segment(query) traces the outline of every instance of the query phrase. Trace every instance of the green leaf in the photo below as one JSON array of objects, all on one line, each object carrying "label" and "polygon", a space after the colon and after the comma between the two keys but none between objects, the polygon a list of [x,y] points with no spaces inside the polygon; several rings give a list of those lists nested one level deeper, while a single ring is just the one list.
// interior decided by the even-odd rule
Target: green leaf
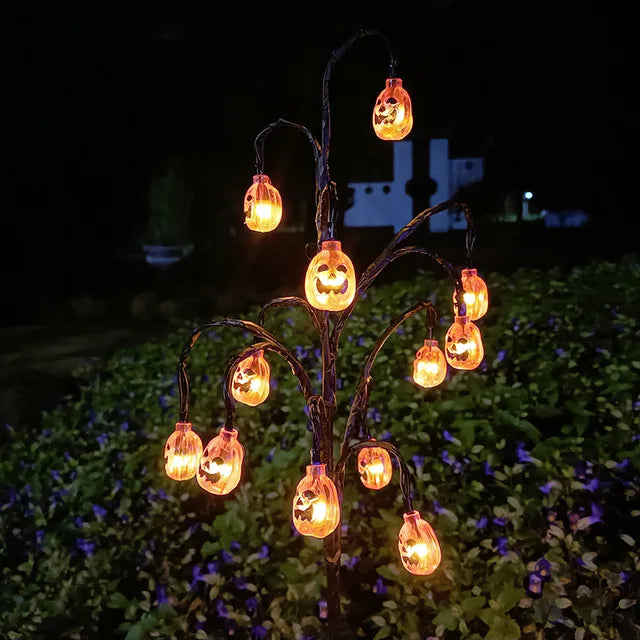
[{"label": "green leaf", "polygon": [[558,608],[563,609],[571,607],[573,604],[571,600],[565,597],[561,597],[563,598],[559,598],[555,599],[554,603]]},{"label": "green leaf", "polygon": [[119,592],[116,591],[110,594],[107,603],[107,608],[127,608],[130,603],[129,599]]},{"label": "green leaf", "polygon": [[382,627],[387,624],[386,623],[386,619],[381,616],[372,616],[371,619],[373,623],[380,627]]},{"label": "green leaf", "polygon": [[386,625],[379,630],[376,635],[375,635],[373,640],[381,640],[385,638],[390,637],[389,636],[391,632],[391,627],[387,625]]},{"label": "green leaf", "polygon": [[620,538],[627,544],[630,546],[634,546],[635,545],[635,541],[633,537],[632,537],[627,534],[620,534]]},{"label": "green leaf", "polygon": [[490,628],[489,632],[485,635],[485,640],[518,640],[521,636],[521,630],[515,621],[509,617],[503,616],[496,616]]},{"label": "green leaf", "polygon": [[433,624],[439,625],[441,624],[448,630],[454,630],[457,628],[458,622],[457,618],[450,609],[442,609],[438,614],[433,620]]},{"label": "green leaf", "polygon": [[625,609],[629,608],[634,605],[637,601],[638,600],[632,599],[621,599],[618,604],[619,609]]},{"label": "green leaf", "polygon": [[478,616],[479,613],[482,609],[486,602],[486,597],[482,596],[469,596],[464,599],[461,604],[466,619],[470,620]]},{"label": "green leaf", "polygon": [[501,613],[505,613],[518,604],[519,601],[525,596],[525,592],[523,588],[517,587],[510,585],[505,585],[498,595],[497,599],[498,609]]}]

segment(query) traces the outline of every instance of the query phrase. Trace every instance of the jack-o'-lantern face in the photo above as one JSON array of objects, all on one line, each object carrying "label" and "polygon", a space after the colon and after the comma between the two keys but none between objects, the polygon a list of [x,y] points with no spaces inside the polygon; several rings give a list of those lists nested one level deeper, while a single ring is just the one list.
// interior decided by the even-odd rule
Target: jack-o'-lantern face
[{"label": "jack-o'-lantern face", "polygon": [[253,178],[253,183],[246,192],[244,202],[245,223],[250,230],[261,232],[268,232],[274,230],[281,221],[282,213],[282,201],[279,193],[275,186],[271,184],[269,177],[264,174],[255,174]]},{"label": "jack-o'-lantern face", "polygon": [[218,435],[213,438],[207,445],[201,457],[196,477],[199,485],[208,492],[217,495],[225,495],[231,492],[239,483],[244,454],[244,448],[237,438],[238,434],[237,429],[229,429],[222,427]]},{"label": "jack-o'-lantern face", "polygon": [[484,349],[481,335],[478,327],[465,316],[455,316],[454,322],[447,332],[445,339],[445,356],[449,365],[456,369],[467,370],[471,370],[477,368],[481,362],[484,356]]},{"label": "jack-o'-lantern face", "polygon": [[[466,308],[466,314],[472,322],[484,316],[488,310],[489,298],[487,286],[485,282],[477,273],[477,269],[468,268],[461,271],[461,283],[463,287],[463,298]],[[454,289],[453,296],[453,301],[454,311],[457,316],[458,308],[457,293]]]},{"label": "jack-o'-lantern face", "polygon": [[199,436],[191,430],[191,423],[181,422],[177,422],[175,431],[168,439],[165,444],[164,457],[165,471],[170,478],[180,481],[190,479],[195,476],[203,450],[202,442]]},{"label": "jack-o'-lantern face", "polygon": [[388,485],[392,477],[392,465],[389,453],[384,449],[380,447],[365,447],[358,452],[358,470],[362,484],[367,488],[377,490],[382,488]]},{"label": "jack-o'-lantern face", "polygon": [[399,533],[398,546],[402,563],[406,570],[415,575],[431,575],[440,564],[442,556],[440,546],[435,533],[430,524],[421,518],[418,510],[404,514],[404,523]]},{"label": "jack-o'-lantern face", "polygon": [[265,401],[269,394],[270,386],[270,367],[267,361],[264,357],[264,351],[260,350],[251,356],[247,357],[238,364],[234,372],[231,384],[231,391],[233,396],[237,401],[250,406],[255,406]]},{"label": "jack-o'-lantern face", "polygon": [[413,379],[415,383],[424,388],[431,388],[440,384],[446,378],[447,367],[445,355],[438,346],[437,341],[432,339],[426,339],[423,346],[417,351],[413,366]]},{"label": "jack-o'-lantern face", "polygon": [[403,139],[412,129],[413,121],[411,100],[408,93],[402,86],[402,80],[398,78],[387,78],[385,89],[379,94],[373,112],[372,120],[375,133],[380,139],[394,141]]},{"label": "jack-o'-lantern face", "polygon": [[354,267],[350,259],[341,249],[341,242],[333,240],[322,242],[322,250],[312,259],[307,270],[305,278],[305,291],[307,299],[311,305],[320,310],[335,311],[341,311],[350,305],[355,295],[356,287],[356,280]]},{"label": "jack-o'-lantern face", "polygon": [[323,538],[333,532],[338,525],[340,518],[340,510],[337,492],[334,482],[325,474],[326,465],[322,464],[307,465],[306,475],[298,484],[293,501],[292,513],[294,526],[301,534],[319,538]]}]

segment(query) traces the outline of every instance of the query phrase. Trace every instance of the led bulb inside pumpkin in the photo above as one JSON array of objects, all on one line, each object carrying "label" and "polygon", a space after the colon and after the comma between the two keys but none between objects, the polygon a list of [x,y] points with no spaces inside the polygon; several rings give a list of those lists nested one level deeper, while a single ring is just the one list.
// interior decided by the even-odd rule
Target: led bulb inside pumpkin
[{"label": "led bulb inside pumpkin", "polygon": [[346,309],[354,299],[356,288],[356,277],[352,261],[341,249],[341,242],[334,240],[323,241],[321,250],[311,261],[307,269],[305,280],[305,292],[308,302],[317,309],[329,311],[340,311]]},{"label": "led bulb inside pumpkin", "polygon": [[219,434],[208,443],[201,457],[197,473],[197,482],[204,489],[210,493],[217,495],[225,495],[231,492],[239,483],[244,455],[244,448],[238,440],[238,433],[236,429],[229,429],[225,426],[221,428]]},{"label": "led bulb inside pumpkin", "polygon": [[306,466],[306,474],[297,485],[293,501],[293,524],[299,533],[318,538],[324,538],[333,532],[339,524],[340,518],[340,508],[336,486],[326,474],[326,464],[312,464]]},{"label": "led bulb inside pumpkin", "polygon": [[415,510],[404,514],[404,523],[399,533],[398,546],[403,566],[409,572],[415,575],[430,575],[436,570],[442,559],[441,550],[436,535],[430,524],[421,518],[419,512]]},{"label": "led bulb inside pumpkin", "polygon": [[[461,273],[461,281],[463,288],[463,298],[466,308],[466,314],[470,320],[476,320],[484,316],[487,312],[489,299],[487,286],[485,282],[481,277],[477,275],[477,270],[473,268],[463,269]],[[453,305],[455,314],[458,314],[457,292],[454,289],[453,298]]]},{"label": "led bulb inside pumpkin", "polygon": [[358,462],[357,466],[361,481],[364,486],[370,489],[378,490],[388,485],[392,477],[392,463],[389,453],[384,449],[380,447],[363,447],[358,454]]},{"label": "led bulb inside pumpkin", "polygon": [[372,120],[375,133],[381,140],[396,141],[401,140],[409,134],[413,125],[413,120],[411,100],[409,95],[402,85],[402,80],[398,78],[387,78],[385,89],[379,94],[373,111]]},{"label": "led bulb inside pumpkin", "polygon": [[272,185],[268,176],[264,174],[255,174],[253,178],[253,183],[246,192],[244,202],[245,225],[251,230],[261,232],[268,232],[274,230],[281,221],[282,213],[282,202],[281,197],[276,187]]},{"label": "led bulb inside pumpkin", "polygon": [[164,450],[164,461],[166,474],[171,478],[178,481],[187,480],[193,478],[196,474],[201,456],[203,451],[203,446],[200,436],[191,430],[191,423],[183,422],[177,422],[176,429],[169,437],[166,442]]},{"label": "led bulb inside pumpkin", "polygon": [[449,365],[456,369],[465,370],[471,370],[477,368],[480,364],[484,356],[484,348],[480,331],[476,325],[470,320],[468,316],[460,316],[456,315],[454,322],[448,330],[445,339],[445,353],[446,359]]},{"label": "led bulb inside pumpkin", "polygon": [[447,367],[445,356],[439,347],[437,341],[432,339],[424,339],[424,345],[417,351],[413,366],[413,379],[415,383],[424,388],[432,388],[442,383],[446,375]]},{"label": "led bulb inside pumpkin", "polygon": [[233,396],[237,401],[250,406],[255,406],[265,401],[269,395],[270,387],[270,366],[264,356],[264,351],[260,350],[244,359],[237,365],[233,374],[231,385],[231,391]]}]

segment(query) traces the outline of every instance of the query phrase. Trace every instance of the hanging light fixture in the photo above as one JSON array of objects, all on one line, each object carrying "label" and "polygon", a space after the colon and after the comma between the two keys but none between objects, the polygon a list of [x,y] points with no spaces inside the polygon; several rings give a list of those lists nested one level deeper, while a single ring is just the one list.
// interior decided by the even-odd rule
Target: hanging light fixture
[{"label": "hanging light fixture", "polygon": [[234,372],[231,385],[232,396],[238,401],[249,406],[257,406],[266,400],[269,394],[270,388],[270,366],[264,356],[264,350],[259,350],[254,354],[242,360],[237,366]]},{"label": "hanging light fixture", "polygon": [[197,482],[204,489],[210,493],[217,495],[227,495],[238,485],[241,475],[241,470],[244,457],[244,449],[238,438],[238,432],[235,428],[229,429],[225,426],[220,429],[220,433],[208,443],[201,457],[197,474]]},{"label": "hanging light fixture", "polygon": [[[392,464],[390,455],[386,450],[380,447],[363,447],[358,453],[357,466],[362,484],[369,489],[379,490],[388,485],[392,477]],[[372,437],[369,441],[376,441]]]},{"label": "hanging light fixture", "polygon": [[406,570],[415,575],[431,575],[438,567],[442,558],[440,546],[435,533],[430,524],[421,518],[419,512],[415,510],[404,514],[404,523],[399,533],[398,547],[402,563]]},{"label": "hanging light fixture", "polygon": [[471,370],[477,368],[480,364],[484,356],[484,351],[482,339],[480,331],[476,325],[466,315],[462,316],[456,315],[453,323],[448,330],[445,339],[445,353],[446,359],[449,365],[456,369],[463,370]]},{"label": "hanging light fixture", "polygon": [[[466,268],[461,271],[461,281],[463,289],[463,299],[466,306],[466,314],[470,320],[474,321],[479,319],[485,315],[488,309],[489,298],[487,286],[485,282],[477,273],[477,269],[473,268]],[[458,315],[457,291],[453,291],[453,299],[454,313]]]},{"label": "hanging light fixture", "polygon": [[280,194],[277,189],[266,174],[260,173],[253,176],[253,182],[245,194],[244,203],[245,224],[250,230],[261,232],[268,232],[274,230],[281,221],[282,213],[282,202]]},{"label": "hanging light fixture", "polygon": [[326,464],[307,464],[306,474],[297,485],[293,501],[293,523],[298,532],[304,535],[323,539],[335,530],[340,520],[340,506],[336,487],[334,483],[326,474]]},{"label": "hanging light fixture", "polygon": [[442,383],[446,377],[447,367],[445,356],[441,349],[439,348],[437,340],[431,339],[425,339],[423,346],[417,351],[413,366],[413,379],[415,383],[424,388],[432,388]]},{"label": "hanging light fixture", "polygon": [[352,261],[341,249],[341,242],[334,240],[322,241],[321,250],[311,261],[307,269],[305,279],[305,291],[308,302],[314,307],[320,310],[331,311],[340,311],[346,309],[354,299],[356,288],[356,277]]},{"label": "hanging light fixture", "polygon": [[373,111],[372,119],[374,131],[380,139],[388,141],[399,141],[406,137],[412,129],[413,123],[412,106],[409,94],[403,87],[402,78],[387,78],[385,88],[378,96]]},{"label": "hanging light fixture", "polygon": [[164,449],[164,462],[166,475],[175,480],[181,481],[190,479],[195,476],[203,450],[202,439],[191,429],[192,425],[188,422],[178,422],[174,431],[167,440]]}]

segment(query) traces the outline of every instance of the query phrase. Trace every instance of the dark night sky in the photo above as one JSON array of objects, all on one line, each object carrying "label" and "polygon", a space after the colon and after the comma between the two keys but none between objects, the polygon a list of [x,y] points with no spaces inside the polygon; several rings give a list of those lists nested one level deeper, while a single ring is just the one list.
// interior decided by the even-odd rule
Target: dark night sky
[{"label": "dark night sky", "polygon": [[[461,152],[485,153],[496,181],[536,191],[548,206],[584,206],[596,217],[612,216],[628,201],[631,184],[631,147],[637,111],[628,94],[636,75],[629,16],[589,13],[587,6],[564,3],[454,2],[441,0],[400,4],[302,3],[288,14],[265,3],[227,3],[222,17],[213,2],[59,3],[21,3],[3,16],[9,55],[5,55],[4,92],[5,208],[13,250],[5,254],[16,292],[30,288],[34,296],[79,272],[103,278],[114,255],[138,246],[148,179],[172,153],[194,159],[200,196],[213,217],[238,209],[253,172],[253,137],[269,122],[281,116],[306,125],[319,137],[322,75],[332,50],[360,28],[376,28],[392,40],[399,56],[399,73],[412,96],[416,123],[411,136],[417,147],[431,136],[449,135]],[[370,111],[388,70],[385,46],[372,37],[351,48],[335,69],[331,87],[333,125],[331,173],[336,182],[383,177],[391,171],[389,150],[370,131]],[[266,173],[296,186],[290,197],[313,199],[313,169],[306,139],[284,129],[281,135],[268,138]]]}]

